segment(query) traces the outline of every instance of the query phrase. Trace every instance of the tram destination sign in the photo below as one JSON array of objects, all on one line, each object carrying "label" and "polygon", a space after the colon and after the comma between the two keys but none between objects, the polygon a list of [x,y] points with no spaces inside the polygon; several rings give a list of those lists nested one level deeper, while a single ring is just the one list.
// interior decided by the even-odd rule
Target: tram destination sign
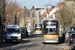
[{"label": "tram destination sign", "polygon": [[56,28],[56,26],[46,26],[46,28]]},{"label": "tram destination sign", "polygon": [[38,28],[42,28],[40,27],[35,27]]}]

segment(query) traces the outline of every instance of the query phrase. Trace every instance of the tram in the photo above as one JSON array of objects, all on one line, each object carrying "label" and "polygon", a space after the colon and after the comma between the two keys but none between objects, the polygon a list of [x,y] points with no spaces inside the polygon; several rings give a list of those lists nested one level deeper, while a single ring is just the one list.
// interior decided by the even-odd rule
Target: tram
[{"label": "tram", "polygon": [[43,42],[46,43],[59,43],[59,31],[58,20],[56,19],[44,19],[43,22]]},{"label": "tram", "polygon": [[42,34],[42,24],[41,23],[37,23],[36,25],[35,23],[35,34]]}]

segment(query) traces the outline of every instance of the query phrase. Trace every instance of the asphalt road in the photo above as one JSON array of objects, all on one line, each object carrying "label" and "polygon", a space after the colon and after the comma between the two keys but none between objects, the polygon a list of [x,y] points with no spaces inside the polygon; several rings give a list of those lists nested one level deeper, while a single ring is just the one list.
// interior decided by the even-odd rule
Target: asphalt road
[{"label": "asphalt road", "polygon": [[43,39],[42,41],[42,35],[32,35],[27,38],[23,38],[21,43],[17,44],[19,43],[10,43],[12,42],[8,43],[4,43],[4,44],[0,46],[0,50],[64,50],[64,46],[63,48],[64,44],[65,43],[55,44],[44,44],[42,43]]}]

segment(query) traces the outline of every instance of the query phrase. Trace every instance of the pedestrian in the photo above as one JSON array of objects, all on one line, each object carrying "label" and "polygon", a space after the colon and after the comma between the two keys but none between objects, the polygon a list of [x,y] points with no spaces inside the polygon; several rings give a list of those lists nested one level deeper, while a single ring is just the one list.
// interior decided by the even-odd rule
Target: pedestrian
[{"label": "pedestrian", "polygon": [[28,31],[26,29],[26,37],[28,37]]}]

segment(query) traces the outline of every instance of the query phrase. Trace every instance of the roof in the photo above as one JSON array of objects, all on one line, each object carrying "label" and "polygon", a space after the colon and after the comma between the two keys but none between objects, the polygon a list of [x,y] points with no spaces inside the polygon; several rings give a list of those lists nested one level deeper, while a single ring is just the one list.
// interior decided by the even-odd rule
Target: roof
[{"label": "roof", "polygon": [[55,7],[51,9],[51,11],[55,9]]},{"label": "roof", "polygon": [[44,9],[46,8],[36,8],[36,10]]},{"label": "roof", "polygon": [[[48,13],[50,12],[50,9],[46,10],[41,16],[45,15],[45,17],[47,17],[47,14],[46,14],[48,10]],[[46,14],[46,15],[45,14]]]},{"label": "roof", "polygon": [[63,6],[63,3],[59,3],[58,6]]},{"label": "roof", "polygon": [[60,10],[56,7],[55,7],[51,9],[49,16],[51,16],[57,12],[57,10]]}]

